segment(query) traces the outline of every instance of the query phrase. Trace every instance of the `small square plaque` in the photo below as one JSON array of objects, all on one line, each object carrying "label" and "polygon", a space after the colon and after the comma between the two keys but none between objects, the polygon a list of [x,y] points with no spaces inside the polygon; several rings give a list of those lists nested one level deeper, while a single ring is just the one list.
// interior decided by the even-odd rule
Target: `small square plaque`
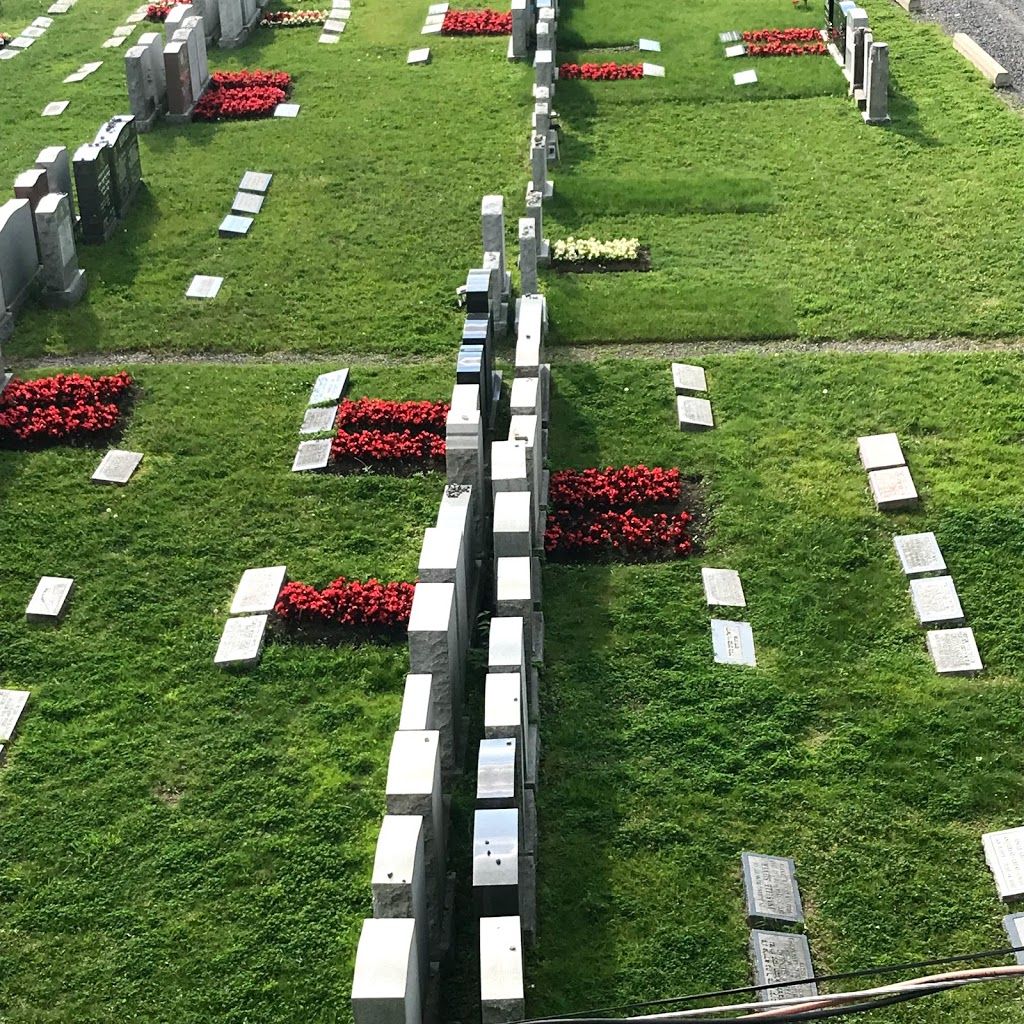
[{"label": "small square plaque", "polygon": [[223,278],[205,275],[195,275],[186,292],[186,297],[206,299],[215,297],[218,293],[223,282]]},{"label": "small square plaque", "polygon": [[30,695],[29,691],[20,690],[0,689],[0,739],[8,741],[13,738],[19,721]]},{"label": "small square plaque", "polygon": [[407,65],[421,64],[425,64],[429,62],[430,58],[430,48],[421,48],[408,51]]},{"label": "small square plaque", "polygon": [[726,47],[724,52],[726,58],[733,58],[746,55],[746,46],[742,44],[737,44]]},{"label": "small square plaque", "polygon": [[677,395],[692,392],[706,392],[707,388],[705,372],[703,368],[698,366],[673,362],[671,366],[674,385]]},{"label": "small square plaque", "polygon": [[903,466],[906,462],[897,435],[892,433],[859,437],[857,440],[860,460],[865,470],[871,471]]},{"label": "small square plaque", "polygon": [[337,405],[313,407],[306,410],[300,433],[305,434],[322,433],[333,431],[337,414]]},{"label": "small square plaque", "polygon": [[755,930],[751,932],[751,949],[754,968],[754,980],[757,985],[772,985],[810,979],[806,985],[788,985],[761,989],[758,993],[759,1001],[770,1002],[794,998],[814,998],[817,992],[806,935],[782,932]]},{"label": "small square plaque", "polygon": [[[1008,938],[1010,947],[1019,947],[1024,946],[1022,938],[1024,934],[1024,914],[1011,914],[1003,917],[1003,926]],[[1024,966],[1024,950],[1018,950],[1015,955],[1016,964]]]},{"label": "small square plaque", "polygon": [[275,566],[249,569],[244,572],[234,596],[230,610],[232,616],[243,614],[268,613],[273,610],[280,592],[286,581],[286,566]]},{"label": "small square plaque", "polygon": [[0,60],[9,60],[18,56],[21,51],[14,49],[8,47],[0,51]]},{"label": "small square plaque", "polygon": [[268,619],[267,614],[229,618],[225,624],[213,664],[223,667],[241,665],[251,665],[258,662],[261,654],[264,635]]},{"label": "small square plaque", "polygon": [[67,605],[74,588],[74,579],[45,576],[41,578],[26,610],[26,620],[32,622],[59,622],[63,617],[67,609]]},{"label": "small square plaque", "polygon": [[664,66],[644,62],[642,65],[642,69],[643,77],[665,77],[665,70]]},{"label": "small square plaque", "polygon": [[341,398],[346,388],[349,374],[348,367],[322,374],[317,378],[312,390],[308,403],[310,406],[328,403],[337,403]]},{"label": "small square plaque", "polygon": [[735,85],[739,86],[743,85],[754,84],[758,81],[756,71],[752,69],[735,73],[733,77]]},{"label": "small square plaque", "polygon": [[48,117],[61,115],[69,105],[69,101],[55,101],[46,105],[41,115]]},{"label": "small square plaque", "polygon": [[941,675],[972,675],[981,671],[983,667],[972,629],[968,627],[951,629],[931,630],[926,635],[926,644],[935,665],[936,672]]},{"label": "small square plaque", "polygon": [[244,216],[233,215],[229,215],[220,223],[218,231],[220,238],[231,238],[244,237],[248,232],[253,222],[253,218]]},{"label": "small square plaque", "polygon": [[728,569],[702,568],[702,581],[707,604],[724,606],[745,607],[746,603],[741,581],[737,571]]},{"label": "small square plaque", "polygon": [[909,577],[913,578],[945,573],[946,565],[934,533],[929,532],[894,537],[894,544],[904,572]]},{"label": "small square plaque", "polygon": [[245,191],[261,193],[265,194],[268,190],[271,184],[273,176],[271,173],[266,173],[247,171],[243,176],[238,188]]},{"label": "small square plaque", "polygon": [[278,118],[296,118],[300,109],[300,104],[286,103],[280,103],[275,106],[273,117]]},{"label": "small square plaque", "polygon": [[705,399],[679,395],[677,399],[677,412],[680,431],[698,431],[710,429],[714,427],[711,403]]},{"label": "small square plaque", "polygon": [[661,47],[660,42],[655,40],[650,39],[639,38],[638,49],[642,51],[661,52]]},{"label": "small square plaque", "polygon": [[126,37],[120,36],[116,36],[106,40],[102,45],[105,48],[117,48],[123,45]]},{"label": "small square plaque", "polygon": [[756,666],[756,658],[751,626],[749,622],[740,622],[712,619],[711,624],[715,663]]},{"label": "small square plaque", "polygon": [[143,453],[115,449],[107,453],[92,476],[91,480],[102,483],[126,484],[131,477],[143,458]]},{"label": "small square plaque", "polygon": [[922,626],[960,625],[966,619],[952,577],[947,575],[911,580],[910,589],[915,611]]},{"label": "small square plaque", "polygon": [[70,75],[63,80],[64,84],[82,81],[87,77],[87,73],[79,71]]},{"label": "small square plaque", "polygon": [[340,37],[338,35],[326,33],[322,33],[317,41],[322,44],[333,44],[338,42]]},{"label": "small square plaque", "polygon": [[873,471],[868,474],[869,486],[877,508],[881,510],[891,510],[915,506],[918,502],[918,495],[908,468],[902,466],[897,468]]},{"label": "small square plaque", "polygon": [[425,20],[425,25],[431,26],[436,25],[443,25],[446,15],[440,14],[436,15],[430,15]]},{"label": "small square plaque", "polygon": [[89,62],[83,65],[79,70],[87,74],[91,74],[97,70],[103,65],[103,61],[96,61],[94,62]]},{"label": "small square plaque", "polygon": [[332,438],[300,442],[291,470],[293,472],[316,471],[326,469],[330,459]]},{"label": "small square plaque", "polygon": [[265,200],[265,196],[260,194],[239,191],[235,196],[231,206],[232,212],[241,214],[254,215],[259,213]]},{"label": "small square plaque", "polygon": [[801,923],[804,919],[801,901],[795,873],[795,862],[789,858],[744,852],[741,857],[745,886],[748,925],[753,925],[759,922],[786,923]]}]

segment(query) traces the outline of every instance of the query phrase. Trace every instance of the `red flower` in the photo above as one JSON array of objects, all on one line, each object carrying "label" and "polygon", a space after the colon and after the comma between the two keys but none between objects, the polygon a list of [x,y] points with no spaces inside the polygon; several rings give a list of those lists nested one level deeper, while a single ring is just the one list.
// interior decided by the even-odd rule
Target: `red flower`
[{"label": "red flower", "polygon": [[607,62],[601,65],[590,63],[580,65],[573,63],[562,64],[559,69],[559,77],[566,79],[581,78],[591,80],[599,80],[638,79],[643,77],[643,64],[628,64],[620,65],[613,62]]},{"label": "red flower", "polygon": [[415,584],[406,582],[391,582],[383,585],[375,579],[349,581],[342,577],[331,582],[322,592],[302,582],[291,582],[282,589],[275,607],[275,613],[288,625],[310,624],[361,627],[377,631],[392,632],[407,626],[410,617]]},{"label": "red flower", "polygon": [[466,36],[477,35],[506,35],[512,32],[512,12],[500,12],[487,8],[482,10],[446,11],[442,25],[442,34]]},{"label": "red flower", "polygon": [[198,101],[193,112],[193,121],[207,121],[261,118],[271,116],[277,104],[285,101],[291,92],[292,82],[290,75],[284,72],[255,70],[234,72],[213,72],[209,85]]}]

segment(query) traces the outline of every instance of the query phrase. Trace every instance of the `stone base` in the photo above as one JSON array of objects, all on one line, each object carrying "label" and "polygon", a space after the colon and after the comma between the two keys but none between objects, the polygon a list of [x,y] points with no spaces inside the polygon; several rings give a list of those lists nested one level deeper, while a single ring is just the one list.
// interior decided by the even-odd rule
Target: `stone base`
[{"label": "stone base", "polygon": [[537,843],[538,835],[536,801],[535,792],[527,790],[524,794],[523,825],[523,847],[526,853],[537,860]]},{"label": "stone base", "polygon": [[509,302],[503,301],[500,306],[500,310],[499,315],[494,324],[494,332],[496,338],[503,338],[507,336],[508,328]]},{"label": "stone base", "polygon": [[525,772],[526,776],[526,786],[535,791],[537,786],[537,778],[539,765],[540,745],[538,726],[535,722],[528,725],[527,735]]},{"label": "stone base", "polygon": [[186,124],[191,123],[193,112],[197,103],[192,103],[186,112],[181,114],[166,113],[165,118],[169,124]]},{"label": "stone base", "polygon": [[235,36],[231,38],[225,36],[221,36],[218,42],[219,48],[224,49],[233,49],[241,47],[245,44],[253,30],[258,26],[262,16],[261,10],[258,7],[255,15],[249,24],[243,27],[241,31]]},{"label": "stone base", "polygon": [[533,644],[532,661],[537,664],[543,664],[544,658],[544,618],[542,612],[538,611],[534,613],[533,636]]},{"label": "stone base", "polygon": [[65,309],[73,307],[79,302],[86,292],[88,285],[86,274],[84,270],[79,270],[76,274],[71,285],[62,291],[52,291],[44,290],[41,294],[41,302],[45,307],[55,309]]},{"label": "stone base", "polygon": [[[5,311],[0,311],[0,345],[6,342],[14,335],[14,317],[9,313]],[[6,387],[6,380],[3,382]]]},{"label": "stone base", "polygon": [[536,941],[537,922],[536,917],[536,863],[534,857],[519,857],[519,893],[520,915],[524,944],[530,946],[534,945]]},{"label": "stone base", "polygon": [[550,198],[553,196],[554,186],[553,180],[549,178],[546,182],[543,190],[537,189],[535,188],[534,183],[531,179],[528,185],[527,191],[541,191],[543,198]]},{"label": "stone base", "polygon": [[862,111],[862,117],[865,123],[873,125],[882,125],[889,124],[891,119],[887,116],[882,119],[871,118],[867,111]]},{"label": "stone base", "polygon": [[141,134],[150,132],[154,129],[159,117],[159,111],[155,110],[146,119],[140,119],[136,114],[135,121],[136,131]]}]

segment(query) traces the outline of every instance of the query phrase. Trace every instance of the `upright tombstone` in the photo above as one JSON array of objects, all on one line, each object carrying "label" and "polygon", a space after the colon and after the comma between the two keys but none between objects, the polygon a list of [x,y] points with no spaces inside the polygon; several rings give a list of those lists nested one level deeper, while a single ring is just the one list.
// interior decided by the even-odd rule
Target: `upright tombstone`
[{"label": "upright tombstone", "polygon": [[474,903],[480,917],[513,916],[521,913],[519,858],[520,813],[516,808],[478,809],[474,814],[473,857],[472,879]]},{"label": "upright tombstone", "polygon": [[[44,170],[34,167],[19,174],[14,180],[14,193],[16,198],[27,200],[33,213],[44,196],[48,195],[48,183],[46,174]],[[33,216],[33,226],[37,250],[39,249],[39,243],[38,230]]]},{"label": "upright tombstone", "polygon": [[145,133],[151,130],[158,117],[157,97],[151,87],[151,83],[146,73],[149,54],[147,47],[136,44],[125,51],[125,70],[129,107],[136,120],[137,131]]},{"label": "upright tombstone", "polygon": [[528,557],[534,554],[533,525],[531,518],[532,497],[529,491],[502,491],[494,494],[493,521],[493,552],[495,560],[508,557]]},{"label": "upright tombstone", "polygon": [[511,4],[512,28],[508,54],[509,60],[524,60],[528,56],[530,41],[529,0],[512,0]]},{"label": "upright tombstone", "polygon": [[206,83],[203,78],[202,67],[203,59],[200,55],[200,44],[205,48],[205,40],[201,38],[199,31],[193,26],[179,28],[172,34],[171,42],[182,42],[187,48],[190,71],[190,85],[193,103],[197,103],[205,88]]},{"label": "upright tombstone", "polygon": [[534,220],[537,250],[537,260],[539,265],[544,265],[550,262],[550,242],[543,238],[543,197],[539,191],[529,190],[526,194],[526,215]]},{"label": "upright tombstone", "polygon": [[168,100],[168,110],[167,119],[172,123],[181,124],[190,123],[195,104],[195,98],[192,85],[192,72],[188,44],[180,41],[174,41],[167,44],[163,51]]},{"label": "upright tombstone", "polygon": [[80,218],[79,224],[83,241],[88,244],[102,244],[111,238],[117,226],[117,213],[111,162],[111,148],[94,142],[81,145],[74,155],[73,165]]},{"label": "upright tombstone", "polygon": [[867,65],[865,73],[865,86],[866,100],[863,115],[865,121],[870,124],[884,124],[889,122],[888,105],[888,45],[883,42],[872,42],[867,58]]},{"label": "upright tombstone", "polygon": [[506,263],[504,208],[504,197],[500,195],[488,195],[483,197],[481,205],[482,239],[484,252],[496,252],[500,254],[499,273],[503,299],[506,303],[510,300],[511,282]]},{"label": "upright tombstone", "polygon": [[164,22],[164,27],[166,42],[171,43],[174,33],[180,29],[185,18],[192,16],[194,12],[191,4],[173,4],[168,12]]},{"label": "upright tombstone", "polygon": [[182,29],[186,30],[191,29],[196,32],[196,49],[198,61],[199,80],[201,84],[200,95],[209,83],[210,79],[205,30],[203,17],[194,16],[185,18],[182,23]]},{"label": "upright tombstone", "polygon": [[28,199],[10,199],[0,207],[0,292],[3,296],[7,311],[15,317],[27,301],[40,269],[32,215]]},{"label": "upright tombstone", "polygon": [[446,422],[446,473],[449,484],[473,486],[477,493],[483,493],[485,476],[485,442],[484,419],[480,410],[463,409],[459,411],[449,410]]},{"label": "upright tombstone", "polygon": [[86,272],[79,268],[74,233],[74,227],[69,197],[60,193],[49,193],[37,205],[34,216],[42,265],[41,277],[42,287],[41,297],[44,304],[52,308],[69,308],[77,303],[85,293],[87,286]]},{"label": "upright tombstone", "polygon": [[857,29],[867,29],[869,25],[868,13],[862,8],[854,7],[847,10],[845,26],[846,37],[845,44],[845,62],[844,73],[848,82],[852,84],[854,78],[855,56],[856,49],[855,44],[855,34]]},{"label": "upright tombstone", "polygon": [[554,185],[552,181],[548,179],[547,172],[548,153],[547,136],[534,131],[531,135],[530,153],[531,171],[532,176],[526,192],[539,192],[543,198],[549,198],[553,195]]},{"label": "upright tombstone", "polygon": [[865,57],[867,49],[870,45],[872,37],[871,31],[867,26],[854,28],[852,43],[853,47],[852,76],[849,85],[849,92],[856,97],[864,90]]},{"label": "upright tombstone", "polygon": [[41,150],[36,159],[36,166],[44,170],[47,176],[48,192],[64,193],[68,197],[73,219],[77,222],[76,208],[72,185],[72,178],[70,157],[66,148],[62,146],[53,146]]},{"label": "upright tombstone", "polygon": [[432,676],[424,673],[409,673],[406,678],[399,728],[402,731],[436,730],[432,682]]},{"label": "upright tombstone", "polygon": [[140,35],[136,45],[146,48],[146,57],[144,63],[144,71],[148,89],[155,99],[160,116],[167,110],[167,85],[166,74],[163,56],[163,38],[159,32],[151,32]]},{"label": "upright tombstone", "polygon": [[520,249],[519,264],[521,279],[521,289],[524,296],[535,294],[539,291],[539,286],[537,268],[537,248],[535,223],[532,218],[520,218],[519,223],[519,245]]},{"label": "upright tombstone", "polygon": [[408,918],[364,919],[356,956],[351,995],[353,1024],[423,1024],[423,983],[418,970],[419,947],[415,920]]},{"label": "upright tombstone", "polygon": [[521,918],[516,915],[505,917],[485,917],[480,920],[479,939],[480,967],[480,1003],[482,1024],[504,1024],[525,1019],[525,1005]]},{"label": "upright tombstone", "polygon": [[535,79],[534,94],[536,98],[537,89],[547,89],[550,97],[554,95],[554,53],[550,50],[536,50],[534,59],[535,71]]},{"label": "upright tombstone", "polygon": [[111,152],[110,164],[114,189],[115,205],[119,219],[125,220],[140,189],[142,180],[141,163],[135,120],[132,115],[116,115],[103,125],[97,133],[94,142],[109,147]]},{"label": "upright tombstone", "polygon": [[504,337],[507,331],[508,311],[508,304],[504,294],[504,257],[499,251],[486,251],[483,255],[483,268],[489,275],[489,312],[493,325],[494,332],[496,337]]},{"label": "upright tombstone", "polygon": [[455,585],[458,632],[458,658],[464,658],[470,643],[471,618],[464,530],[435,527],[425,529],[418,569],[419,580],[424,583],[451,583]]},{"label": "upright tombstone", "polygon": [[[524,655],[527,666],[535,659],[535,635],[533,609],[534,593],[532,577],[532,556],[521,557],[504,557],[496,559],[496,614],[501,617],[522,617],[524,631]],[[535,720],[538,710],[531,700],[530,705],[531,719]]]}]

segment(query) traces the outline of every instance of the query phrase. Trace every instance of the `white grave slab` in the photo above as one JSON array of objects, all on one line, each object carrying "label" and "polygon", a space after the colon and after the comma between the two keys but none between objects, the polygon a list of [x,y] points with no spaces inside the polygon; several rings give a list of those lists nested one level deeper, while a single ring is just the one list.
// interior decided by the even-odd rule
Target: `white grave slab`
[{"label": "white grave slab", "polygon": [[335,33],[339,34],[344,32],[347,23],[343,20],[337,19],[329,19],[324,23],[323,30],[325,32]]},{"label": "white grave slab", "polygon": [[40,27],[33,24],[21,31],[21,36],[36,39],[41,38],[45,33],[45,28]]},{"label": "white grave slab", "polygon": [[525,1004],[521,920],[519,916],[480,917],[479,937],[481,1024],[489,1024],[522,1019],[525,1015]]},{"label": "white grave slab", "polygon": [[102,45],[105,48],[117,48],[121,46],[125,43],[126,37],[120,36],[115,36],[106,40]]},{"label": "white grave slab", "polygon": [[733,58],[746,55],[746,46],[742,44],[738,44],[725,47],[725,58]]},{"label": "white grave slab", "polygon": [[0,51],[0,60],[8,60],[13,59],[19,55],[21,51],[8,47]]},{"label": "white grave slab", "polygon": [[737,571],[729,569],[702,568],[702,581],[707,604],[724,606],[745,607],[746,603],[740,577]]},{"label": "white grave slab", "polygon": [[929,532],[894,537],[894,544],[904,572],[910,578],[946,573],[946,565],[934,533]]},{"label": "white grave slab", "polygon": [[19,721],[30,695],[30,691],[4,689],[0,689],[0,739],[7,741],[13,738]]},{"label": "white grave slab", "polygon": [[242,190],[251,192],[255,192],[265,194],[268,190],[271,184],[274,174],[250,171],[246,171],[238,187]]},{"label": "white grave slab", "polygon": [[705,372],[701,366],[672,362],[671,366],[674,386],[677,395],[693,392],[707,392],[707,386]]},{"label": "white grave slab", "polygon": [[70,101],[54,101],[46,105],[42,112],[41,116],[48,117],[61,115],[67,109]]},{"label": "white grave slab", "polygon": [[431,15],[445,14],[449,9],[449,4],[445,2],[446,3],[435,3],[428,7],[428,15],[433,16]]},{"label": "white grave slab", "polygon": [[993,874],[1000,899],[1005,902],[1013,902],[1024,899],[1024,826],[983,834],[982,839],[986,862]]},{"label": "white grave slab", "polygon": [[231,212],[253,216],[259,213],[265,200],[265,196],[257,193],[246,192],[238,191],[235,196],[232,203]]},{"label": "white grave slab", "polygon": [[53,19],[47,17],[39,16],[33,20],[32,25],[34,27],[46,29],[50,27],[53,23]]},{"label": "white grave slab", "polygon": [[902,466],[906,463],[897,435],[892,433],[858,437],[859,458],[862,465],[867,472]]},{"label": "white grave slab", "polygon": [[347,386],[349,371],[347,367],[337,370],[322,374],[316,378],[308,403],[310,406],[328,403],[337,403],[343,395]]},{"label": "white grave slab", "polygon": [[756,666],[756,659],[751,626],[749,622],[739,622],[711,619],[711,627],[715,662],[721,664]]},{"label": "white grave slab", "polygon": [[442,14],[430,15],[425,19],[425,26],[443,25],[446,16]]},{"label": "white grave slab", "polygon": [[216,297],[223,282],[223,278],[205,275],[195,275],[192,280],[186,292],[186,297],[205,299]]},{"label": "white grave slab", "polygon": [[127,25],[116,27],[112,35],[116,37],[129,37],[135,30],[135,24],[128,24]]},{"label": "white grave slab", "polygon": [[308,408],[305,413],[304,419],[299,432],[305,434],[330,432],[334,429],[338,405]]},{"label": "white grave slab", "polygon": [[740,31],[731,31],[718,34],[720,42],[725,43],[738,42],[742,37]]},{"label": "white grave slab", "polygon": [[230,610],[231,616],[248,614],[269,613],[273,610],[280,592],[286,581],[286,566],[277,566],[247,569],[244,573],[234,595]]},{"label": "white grave slab", "polygon": [[357,948],[351,992],[353,1024],[414,1024],[423,1020],[422,993],[426,980],[419,977],[419,941],[416,934],[416,921],[410,918],[365,919]]},{"label": "white grave slab", "polygon": [[275,106],[273,116],[276,118],[296,118],[300,109],[300,104],[288,103],[280,103]]},{"label": "white grave slab", "polygon": [[26,610],[26,620],[32,622],[59,622],[63,617],[75,585],[73,578],[67,578],[44,576],[40,580]]},{"label": "white grave slab", "polygon": [[424,64],[429,63],[430,57],[430,48],[420,48],[409,51],[407,59],[407,65]]},{"label": "white grave slab", "polygon": [[968,627],[949,629],[933,630],[926,633],[926,645],[935,665],[936,672],[941,675],[971,675],[981,671],[983,667],[972,629]]},{"label": "white grave slab", "polygon": [[250,665],[258,662],[261,654],[264,635],[268,619],[266,614],[230,618],[226,621],[214,660],[214,664],[219,666],[240,665]]},{"label": "white grave slab", "polygon": [[63,81],[64,84],[82,81],[88,76],[84,73],[80,71],[67,76]]},{"label": "white grave slab", "polygon": [[868,481],[872,496],[879,510],[885,511],[914,506],[918,503],[918,495],[908,468],[902,465],[896,468],[873,471],[868,474]]},{"label": "white grave slab", "polygon": [[338,42],[340,37],[338,35],[326,33],[322,33],[318,38],[318,42],[322,44],[333,44]]},{"label": "white grave slab", "polygon": [[734,84],[738,86],[754,84],[758,81],[756,71],[752,69],[733,74]]},{"label": "white grave slab", "polygon": [[965,617],[952,577],[946,575],[911,580],[910,587],[911,595],[915,611],[922,626],[958,625],[964,623]]},{"label": "white grave slab", "polygon": [[665,78],[665,67],[660,65],[644,62],[642,65],[642,71],[643,77],[656,77]]},{"label": "white grave slab", "polygon": [[96,61],[94,62],[89,62],[83,65],[79,70],[80,71],[86,73],[87,75],[92,73],[99,69],[102,65],[104,61]]},{"label": "white grave slab", "polygon": [[91,479],[99,483],[126,484],[133,474],[143,458],[143,453],[114,449],[106,453]]},{"label": "white grave slab", "polygon": [[319,471],[327,468],[330,459],[332,438],[304,441],[299,444],[291,469],[292,472]]},{"label": "white grave slab", "polygon": [[248,233],[253,223],[253,218],[251,217],[228,214],[221,223],[218,228],[218,235],[222,238],[232,238],[245,237]]},{"label": "white grave slab", "polygon": [[660,42],[652,39],[640,38],[638,44],[638,48],[640,51],[661,52],[661,47]]},{"label": "white grave slab", "polygon": [[714,427],[714,423],[711,404],[708,400],[684,395],[677,395],[677,413],[680,430],[690,432],[710,429]]},{"label": "white grave slab", "polygon": [[432,25],[425,25],[421,30],[421,34],[440,34],[442,31],[442,24],[434,24]]},{"label": "white grave slab", "polygon": [[10,41],[6,44],[9,48],[23,50],[30,48],[34,44],[35,40],[33,37],[28,37],[21,35]]}]

